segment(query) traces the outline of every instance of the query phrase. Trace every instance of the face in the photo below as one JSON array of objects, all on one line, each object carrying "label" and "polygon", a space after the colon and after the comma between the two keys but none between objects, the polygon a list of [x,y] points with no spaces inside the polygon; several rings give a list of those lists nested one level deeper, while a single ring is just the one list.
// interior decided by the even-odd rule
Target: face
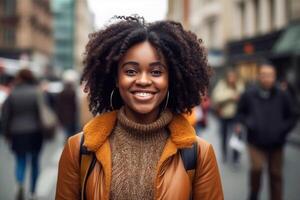
[{"label": "face", "polygon": [[274,86],[276,78],[276,74],[275,70],[272,66],[264,65],[260,67],[259,71],[258,80],[261,86],[265,89],[270,89]]},{"label": "face", "polygon": [[226,76],[227,80],[227,83],[230,85],[234,85],[236,82],[236,78],[237,80],[235,72],[231,71],[227,73],[227,78]]},{"label": "face", "polygon": [[146,42],[139,43],[131,47],[125,54],[119,63],[118,70],[118,75],[117,86],[119,89],[120,94],[125,104],[125,112],[127,116],[132,118],[137,121],[148,122],[153,121],[157,118],[161,104],[167,95],[168,89],[168,69],[163,56],[158,56],[158,52],[156,50],[149,42],[145,41]]}]

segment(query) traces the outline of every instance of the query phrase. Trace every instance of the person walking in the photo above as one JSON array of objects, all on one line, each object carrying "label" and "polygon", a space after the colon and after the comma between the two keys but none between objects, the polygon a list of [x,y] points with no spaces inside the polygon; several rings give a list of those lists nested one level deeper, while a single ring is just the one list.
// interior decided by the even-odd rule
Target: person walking
[{"label": "person walking", "polygon": [[[83,132],[70,137],[66,144],[60,159],[56,192],[56,200],[71,199],[116,200],[129,199],[136,200],[165,199],[180,200],[185,199],[224,200],[219,171],[212,145],[196,136],[195,130],[181,114],[190,111],[196,105],[200,105],[200,95],[205,92],[209,82],[209,70],[202,41],[197,39],[196,35],[183,29],[182,24],[171,21],[160,21],[147,24],[142,17],[135,16],[123,17],[117,17],[118,21],[97,32],[93,33],[87,46],[82,79],[89,94],[89,106],[95,117],[84,126]],[[185,168],[184,161],[180,152],[185,152],[184,148],[195,153],[187,161],[194,161],[191,167]],[[86,154],[82,153],[86,153],[94,158],[90,165],[85,162]]]},{"label": "person walking", "polygon": [[250,183],[249,200],[258,200],[261,183],[261,178],[264,165],[268,165],[268,169],[270,188],[270,200],[281,200],[283,196],[282,188],[283,182],[282,170],[283,166],[283,149],[285,144],[285,140],[288,134],[294,126],[296,122],[296,115],[293,110],[293,103],[288,93],[276,86],[276,70],[272,64],[265,62],[260,64],[258,74],[258,84],[248,88],[241,97],[238,107],[238,119],[247,128],[247,134],[248,148],[250,160]]},{"label": "person walking", "polygon": [[[241,94],[244,90],[244,86],[237,78],[236,72],[234,70],[230,70],[226,72],[226,78],[219,81],[215,87],[212,94],[212,100],[217,111],[218,116],[220,120],[220,131],[219,131],[221,139],[221,143],[222,157],[223,162],[227,162],[228,152],[228,142],[229,138],[234,131],[234,127],[236,122],[236,116],[237,104],[239,100]],[[238,164],[239,154],[235,149],[232,152],[233,163]]]},{"label": "person walking", "polygon": [[4,103],[2,110],[3,130],[6,138],[10,144],[16,159],[16,167],[15,174],[18,185],[18,190],[16,198],[18,200],[24,199],[24,190],[25,172],[28,159],[31,163],[31,183],[30,187],[31,199],[35,199],[36,185],[39,172],[39,157],[43,142],[42,129],[38,105],[38,94],[39,90],[33,74],[29,69],[22,69],[17,74],[14,87]]},{"label": "person walking", "polygon": [[78,109],[79,105],[77,103],[77,96],[75,88],[75,83],[67,80],[65,80],[64,83],[64,87],[62,91],[57,95],[56,102],[56,113],[58,117],[60,124],[63,129],[65,133],[67,138],[75,134],[77,130],[79,124],[78,119],[79,118],[78,114]]}]

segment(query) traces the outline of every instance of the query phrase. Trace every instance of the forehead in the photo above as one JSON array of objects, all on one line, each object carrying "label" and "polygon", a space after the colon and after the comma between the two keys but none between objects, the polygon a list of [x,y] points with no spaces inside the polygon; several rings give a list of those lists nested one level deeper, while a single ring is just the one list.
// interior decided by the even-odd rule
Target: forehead
[{"label": "forehead", "polygon": [[139,60],[160,60],[160,57],[156,49],[150,42],[146,41],[140,43],[138,43],[129,48],[126,52],[121,60],[121,61],[134,60],[138,61]]},{"label": "forehead", "polygon": [[275,70],[273,66],[267,65],[263,65],[259,68],[259,72],[262,73],[275,73]]},{"label": "forehead", "polygon": [[230,77],[235,77],[236,75],[237,74],[233,71],[229,71],[228,73],[227,71],[227,76]]}]

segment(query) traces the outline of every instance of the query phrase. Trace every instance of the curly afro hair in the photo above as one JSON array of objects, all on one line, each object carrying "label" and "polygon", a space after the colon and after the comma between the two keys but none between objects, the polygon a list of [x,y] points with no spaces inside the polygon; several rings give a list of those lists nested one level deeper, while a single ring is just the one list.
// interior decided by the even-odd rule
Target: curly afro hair
[{"label": "curly afro hair", "polygon": [[[129,48],[138,43],[146,41],[150,42],[165,59],[169,69],[169,100],[168,107],[175,113],[183,113],[190,112],[193,107],[200,104],[201,100],[201,96],[205,94],[209,83],[209,79],[211,70],[207,63],[207,59],[206,52],[202,44],[202,40],[198,39],[194,33],[184,30],[181,24],[173,21],[159,21],[151,23],[146,23],[142,17],[136,16],[116,16],[117,22],[111,24],[104,29],[89,35],[89,41],[86,47],[84,62],[84,68],[81,81],[85,87],[85,91],[89,91],[89,98],[90,102],[89,107],[92,113],[95,115],[112,110],[110,103],[110,95],[116,86],[117,70],[119,61]],[[123,104],[120,94],[117,91],[114,95],[114,108],[119,109]]]}]

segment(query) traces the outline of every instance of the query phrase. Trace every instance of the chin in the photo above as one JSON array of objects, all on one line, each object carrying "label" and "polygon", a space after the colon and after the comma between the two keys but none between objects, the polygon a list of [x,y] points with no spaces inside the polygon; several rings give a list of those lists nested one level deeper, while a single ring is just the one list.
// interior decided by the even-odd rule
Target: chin
[{"label": "chin", "polygon": [[152,106],[144,105],[140,105],[142,106],[137,106],[131,107],[131,110],[137,113],[138,114],[146,115],[156,111],[160,108]]},{"label": "chin", "polygon": [[144,115],[149,114],[156,110],[157,109],[145,108],[137,108],[133,110],[136,112],[136,113]]}]

